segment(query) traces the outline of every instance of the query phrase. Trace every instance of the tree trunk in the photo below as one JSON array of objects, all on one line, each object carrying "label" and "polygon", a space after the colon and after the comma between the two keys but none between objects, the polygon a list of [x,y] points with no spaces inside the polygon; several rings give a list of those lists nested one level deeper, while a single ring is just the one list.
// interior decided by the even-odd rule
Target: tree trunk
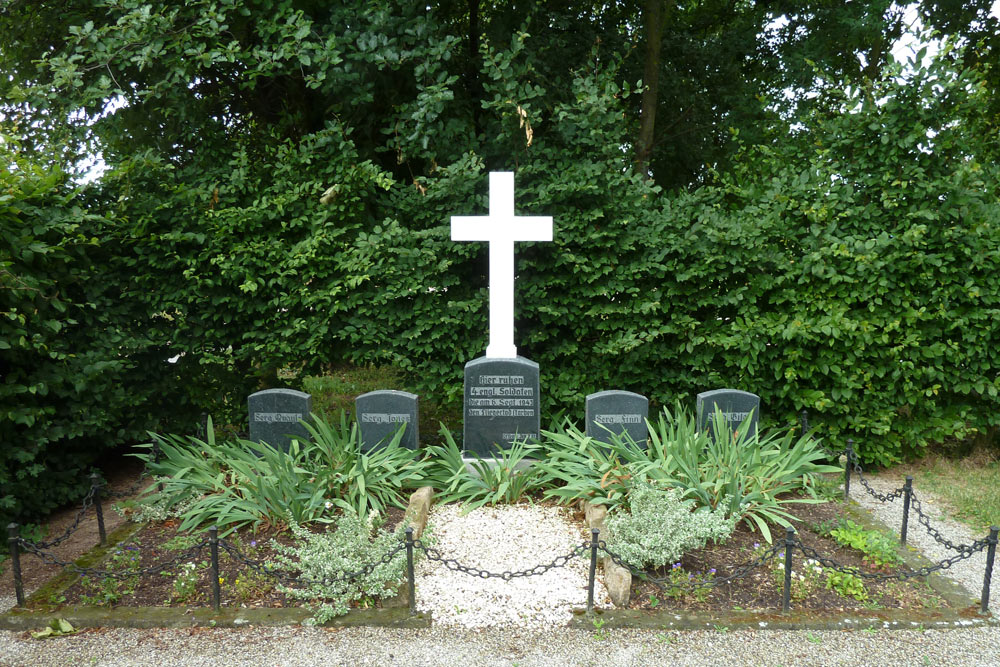
[{"label": "tree trunk", "polygon": [[660,55],[662,38],[663,18],[662,0],[646,0],[643,12],[643,20],[646,43],[644,71],[643,80],[644,88],[641,101],[640,126],[636,150],[636,169],[644,174],[648,174],[648,166],[654,142],[655,115],[658,102],[658,83],[660,68]]}]

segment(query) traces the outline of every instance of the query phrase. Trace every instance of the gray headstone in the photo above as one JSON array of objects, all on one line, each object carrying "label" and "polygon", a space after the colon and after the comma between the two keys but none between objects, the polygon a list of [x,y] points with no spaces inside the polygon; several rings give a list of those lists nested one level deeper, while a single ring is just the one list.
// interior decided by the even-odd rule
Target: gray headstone
[{"label": "gray headstone", "polygon": [[610,436],[606,428],[619,435],[626,433],[640,446],[646,447],[648,435],[647,422],[649,401],[645,396],[632,392],[616,390],[593,393],[586,397],[586,435],[600,441],[606,441]]},{"label": "gray headstone", "polygon": [[418,396],[408,392],[392,390],[377,390],[360,395],[355,400],[356,419],[358,421],[363,451],[369,451],[380,443],[386,444],[395,434],[400,425],[405,425],[400,445],[415,450],[419,443],[418,410]]},{"label": "gray headstone", "polygon": [[539,367],[537,363],[522,357],[508,358],[494,358],[482,357],[466,363],[464,386],[464,449],[483,458],[495,457],[495,447],[506,449],[515,441],[538,440],[540,427],[539,390]]},{"label": "gray headstone", "polygon": [[305,441],[310,439],[309,433],[299,421],[309,421],[311,410],[311,395],[300,391],[289,389],[268,389],[251,394],[248,399],[250,441],[265,442],[274,447],[288,451],[292,437]]},{"label": "gray headstone", "polygon": [[747,417],[752,410],[753,416],[750,425],[752,434],[756,434],[758,427],[760,400],[759,396],[748,392],[732,389],[720,389],[699,393],[696,399],[696,409],[698,429],[705,430],[713,421],[716,405],[727,420],[730,431],[735,430]]}]

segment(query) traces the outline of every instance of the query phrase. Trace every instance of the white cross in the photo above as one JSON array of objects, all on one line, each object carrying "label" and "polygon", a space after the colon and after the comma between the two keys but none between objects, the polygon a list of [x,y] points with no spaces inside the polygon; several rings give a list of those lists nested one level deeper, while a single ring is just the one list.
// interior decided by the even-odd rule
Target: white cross
[{"label": "white cross", "polygon": [[513,341],[514,318],[514,241],[552,241],[552,216],[514,216],[514,174],[510,172],[490,172],[489,216],[451,216],[451,239],[457,241],[489,241],[490,340],[486,352],[486,358],[513,358],[518,355]]}]

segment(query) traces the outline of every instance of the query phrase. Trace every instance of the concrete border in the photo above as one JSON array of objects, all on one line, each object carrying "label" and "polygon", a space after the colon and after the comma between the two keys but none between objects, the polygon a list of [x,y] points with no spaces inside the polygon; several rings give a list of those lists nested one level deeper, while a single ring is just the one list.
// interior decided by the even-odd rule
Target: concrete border
[{"label": "concrete border", "polygon": [[730,630],[829,630],[898,629],[902,630],[931,629],[944,629],[987,626],[1000,627],[1000,622],[990,616],[979,616],[976,606],[958,610],[885,610],[846,612],[835,615],[815,610],[793,610],[786,614],[775,611],[674,612],[666,610],[596,609],[589,615],[585,609],[574,609],[569,627],[593,630],[597,620],[603,628],[630,628],[672,630],[717,630],[723,628]]}]

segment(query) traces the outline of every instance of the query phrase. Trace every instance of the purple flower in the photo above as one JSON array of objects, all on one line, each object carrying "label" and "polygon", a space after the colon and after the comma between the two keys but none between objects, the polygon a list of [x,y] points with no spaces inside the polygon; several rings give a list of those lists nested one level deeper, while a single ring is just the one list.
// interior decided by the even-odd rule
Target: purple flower
[{"label": "purple flower", "polygon": [[677,569],[681,568],[681,563],[679,562],[672,564],[672,569]]},{"label": "purple flower", "polygon": [[716,569],[715,568],[711,568],[709,571],[709,573],[714,575],[716,573]]},{"label": "purple flower", "polygon": [[256,547],[257,545],[257,544],[256,540],[251,540],[250,545],[252,547]]}]

